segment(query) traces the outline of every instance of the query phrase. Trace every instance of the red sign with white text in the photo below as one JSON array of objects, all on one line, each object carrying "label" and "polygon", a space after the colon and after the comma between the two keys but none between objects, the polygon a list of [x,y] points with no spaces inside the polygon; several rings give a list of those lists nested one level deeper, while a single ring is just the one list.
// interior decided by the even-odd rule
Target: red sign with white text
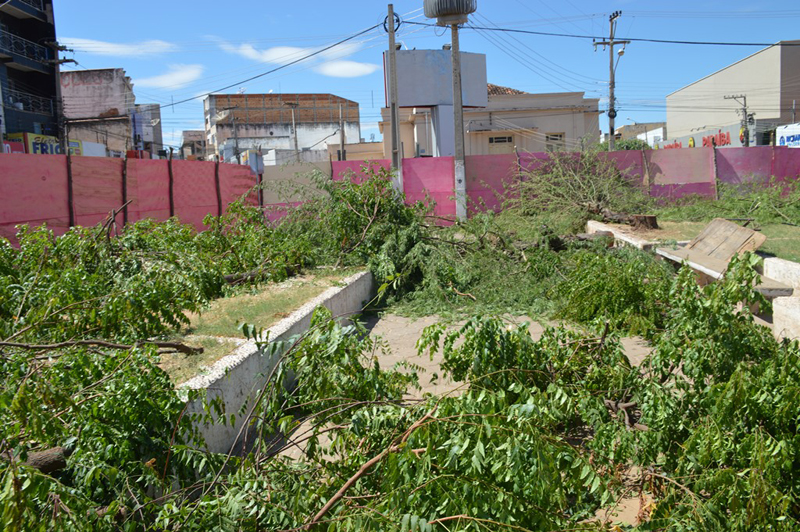
[{"label": "red sign with white text", "polygon": [[3,141],[3,148],[2,153],[16,153],[25,154],[25,149],[24,144],[20,142],[8,141]]}]

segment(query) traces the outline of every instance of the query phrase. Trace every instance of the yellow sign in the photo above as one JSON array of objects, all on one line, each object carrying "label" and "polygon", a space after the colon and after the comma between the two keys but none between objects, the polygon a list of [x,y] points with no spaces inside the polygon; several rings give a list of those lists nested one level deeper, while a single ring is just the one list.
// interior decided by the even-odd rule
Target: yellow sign
[{"label": "yellow sign", "polygon": [[694,148],[696,144],[695,145],[695,141],[693,137],[691,137],[688,142],[688,147],[690,148]]},{"label": "yellow sign", "polygon": [[[27,154],[62,154],[61,146],[59,141],[56,137],[26,133],[14,133],[7,135],[8,140],[18,141],[23,143]],[[69,151],[71,155],[79,156],[83,154],[83,147],[81,141],[69,141]]]}]

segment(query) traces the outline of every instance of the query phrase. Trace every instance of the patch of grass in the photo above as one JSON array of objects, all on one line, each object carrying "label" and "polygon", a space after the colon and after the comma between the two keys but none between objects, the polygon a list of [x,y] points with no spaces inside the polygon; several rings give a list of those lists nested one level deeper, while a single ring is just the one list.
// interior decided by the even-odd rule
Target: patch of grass
[{"label": "patch of grass", "polygon": [[282,283],[270,285],[255,291],[251,289],[235,295],[213,301],[205,312],[190,316],[191,323],[184,334],[234,338],[245,338],[239,328],[243,322],[260,328],[268,328],[289,315],[307,302],[340,282],[356,270],[329,271],[290,279]]},{"label": "patch of grass", "polygon": [[783,224],[763,226],[762,231],[767,238],[765,245],[760,250],[761,252],[772,255],[787,260],[796,262],[800,262],[800,227],[796,227]]},{"label": "patch of grass", "polygon": [[204,368],[209,368],[219,360],[233,352],[240,345],[237,341],[205,337],[189,337],[181,340],[194,348],[202,347],[205,351],[199,355],[188,355],[181,353],[166,354],[160,357],[159,367],[166,372],[174,383],[180,384],[202,374]]}]

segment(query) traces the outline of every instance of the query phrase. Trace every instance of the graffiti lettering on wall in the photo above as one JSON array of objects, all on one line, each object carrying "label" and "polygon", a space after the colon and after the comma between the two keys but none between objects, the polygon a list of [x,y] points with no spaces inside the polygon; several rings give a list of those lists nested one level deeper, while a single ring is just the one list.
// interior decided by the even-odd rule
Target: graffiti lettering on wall
[{"label": "graffiti lettering on wall", "polygon": [[114,70],[101,70],[97,71],[82,71],[62,73],[61,78],[61,86],[64,88],[75,86],[91,86],[111,84],[114,80],[115,74]]}]

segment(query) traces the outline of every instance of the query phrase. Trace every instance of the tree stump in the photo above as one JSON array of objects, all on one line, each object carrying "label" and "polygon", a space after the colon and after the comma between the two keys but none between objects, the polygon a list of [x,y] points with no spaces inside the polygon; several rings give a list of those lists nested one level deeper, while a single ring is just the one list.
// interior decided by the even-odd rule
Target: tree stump
[{"label": "tree stump", "polygon": [[632,225],[635,230],[655,230],[659,229],[657,221],[657,217],[654,215],[632,215]]}]

